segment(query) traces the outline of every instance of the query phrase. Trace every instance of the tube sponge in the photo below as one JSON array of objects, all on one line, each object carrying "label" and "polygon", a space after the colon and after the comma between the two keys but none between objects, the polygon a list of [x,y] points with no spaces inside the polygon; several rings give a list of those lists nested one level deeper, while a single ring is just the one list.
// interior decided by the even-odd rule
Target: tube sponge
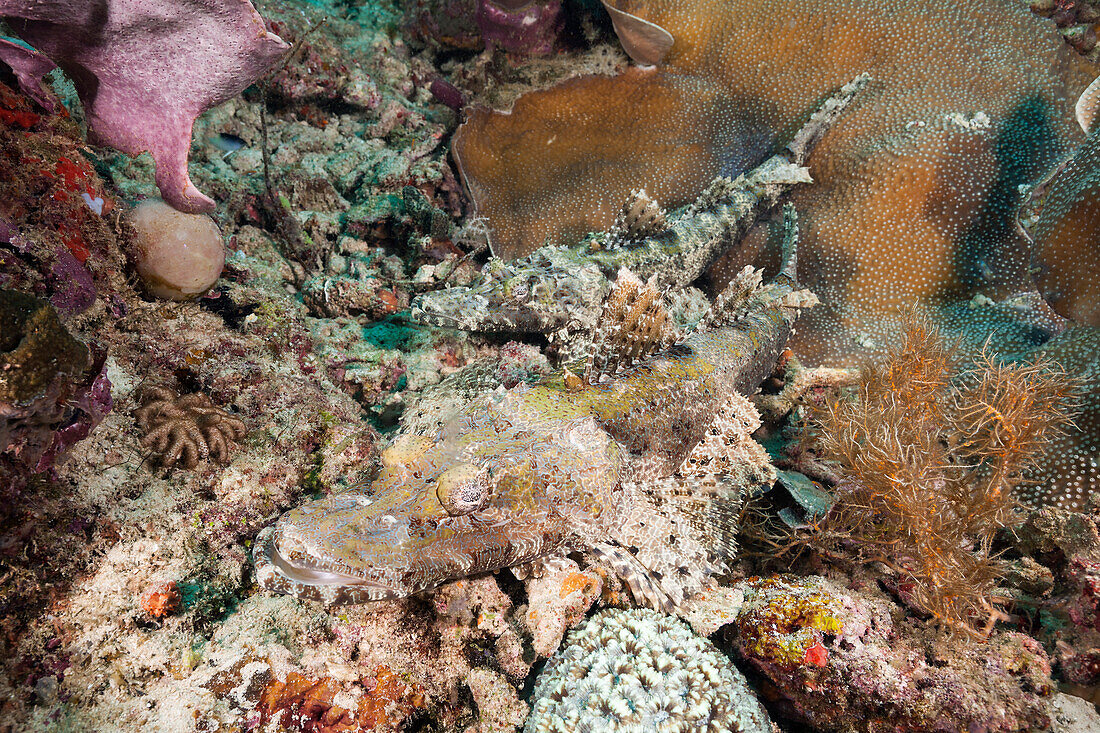
[{"label": "tube sponge", "polygon": [[219,277],[224,264],[225,256],[221,233],[216,223],[206,215],[181,213],[160,199],[150,199],[137,204],[128,216],[135,233],[129,253],[132,262],[147,291],[155,297],[171,300],[187,300],[200,296],[212,287]]}]

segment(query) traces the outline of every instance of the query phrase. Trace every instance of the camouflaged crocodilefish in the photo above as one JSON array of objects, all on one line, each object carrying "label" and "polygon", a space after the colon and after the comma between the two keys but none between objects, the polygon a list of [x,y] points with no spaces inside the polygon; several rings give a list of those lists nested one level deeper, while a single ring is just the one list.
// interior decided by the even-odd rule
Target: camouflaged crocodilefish
[{"label": "camouflaged crocodilefish", "polygon": [[[542,383],[495,391],[476,399],[432,435],[403,435],[382,454],[380,473],[369,486],[316,501],[288,512],[258,536],[254,552],[258,580],[264,588],[331,603],[404,597],[459,578],[588,550],[622,577],[638,602],[669,611],[709,583],[733,554],[741,486],[726,475],[706,473],[705,466],[723,464],[707,434],[738,423],[730,414],[745,409],[746,399],[772,371],[800,309],[816,303],[814,295],[797,287],[793,209],[788,212],[783,271],[765,286],[759,272],[747,267],[718,297],[702,320],[687,334],[674,333],[655,287],[623,271],[610,295],[583,373],[563,371]],[[698,450],[712,452],[699,461]]]}]

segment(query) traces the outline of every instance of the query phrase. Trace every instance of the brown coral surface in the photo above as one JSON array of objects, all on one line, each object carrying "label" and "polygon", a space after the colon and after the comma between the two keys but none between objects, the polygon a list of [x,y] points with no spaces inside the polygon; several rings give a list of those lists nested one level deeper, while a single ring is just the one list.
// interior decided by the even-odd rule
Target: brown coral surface
[{"label": "brown coral surface", "polygon": [[867,0],[829,0],[809,4],[787,0],[619,0],[604,3],[667,30],[675,42],[656,68],[634,68],[616,77],[584,77],[519,99],[509,114],[474,109],[456,135],[453,149],[479,213],[490,221],[496,254],[512,258],[550,241],[572,242],[586,230],[607,228],[632,190],[642,186],[663,206],[686,204],[714,175],[740,172],[766,158],[821,98],[864,71],[874,78],[867,90],[824,137],[808,161],[817,182],[792,196],[804,216],[801,280],[822,299],[795,336],[795,350],[810,362],[862,358],[863,334],[881,332],[881,317],[911,300],[965,301],[978,291],[997,297],[1030,288],[1029,249],[1011,221],[1020,185],[1037,179],[1083,136],[1073,120],[1072,103],[1095,74],[1059,37],[1050,23],[1031,15],[1025,5],[994,0],[881,3]]},{"label": "brown coral surface", "polygon": [[1079,408],[1074,414],[1072,424],[1052,438],[1050,445],[1044,450],[1048,458],[1029,473],[1029,482],[1021,488],[1021,496],[1032,503],[1040,505],[1052,505],[1079,511],[1085,508],[1091,495],[1100,495],[1100,471],[1097,458],[1100,454],[1100,328],[1081,325],[1066,330],[1035,351],[1031,358],[1057,363],[1076,380]]},{"label": "brown coral surface", "polygon": [[[1100,191],[1100,124],[1093,124],[1094,130],[1085,142],[1063,166],[1059,168],[1043,188],[1041,199],[1041,211],[1032,231],[1036,244],[1037,285],[1044,297],[1059,313],[1080,323],[1100,327]],[[1096,85],[1100,96],[1100,80]]]}]

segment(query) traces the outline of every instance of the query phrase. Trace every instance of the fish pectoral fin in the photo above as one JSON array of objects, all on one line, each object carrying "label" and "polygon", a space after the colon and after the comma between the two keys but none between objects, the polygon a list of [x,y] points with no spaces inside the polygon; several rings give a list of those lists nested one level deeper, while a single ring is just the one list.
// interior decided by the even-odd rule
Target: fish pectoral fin
[{"label": "fish pectoral fin", "polygon": [[671,478],[645,484],[625,484],[630,509],[613,528],[611,536],[593,550],[627,585],[638,602],[669,613],[697,593],[712,584],[711,577],[727,570],[725,561],[735,553],[734,538],[740,503],[739,492],[723,481],[693,478],[687,480]]},{"label": "fish pectoral fin", "polygon": [[599,560],[609,566],[628,588],[637,603],[657,611],[672,614],[683,599],[682,592],[679,600],[669,596],[659,584],[653,573],[625,548],[603,543],[592,547],[591,552]]},{"label": "fish pectoral fin", "polygon": [[674,491],[689,496],[711,496],[716,491],[722,496],[736,496],[738,504],[743,493],[751,495],[758,489],[769,489],[778,478],[767,451],[751,436],[762,424],[760,415],[752,401],[738,393],[733,393],[716,413],[711,424],[700,441],[691,451],[676,472],[684,486]]},{"label": "fish pectoral fin", "polygon": [[742,502],[743,487],[741,477],[725,474],[706,474],[665,479],[653,489],[655,502],[663,506],[663,512],[677,516],[680,524],[690,528],[684,533],[699,538],[698,542],[705,555],[709,574],[726,572],[726,561],[733,559],[737,553],[737,544],[736,540]]},{"label": "fish pectoral fin", "polygon": [[512,574],[521,581],[533,578],[540,578],[565,568],[576,567],[576,563],[561,555],[551,555],[510,567]]}]

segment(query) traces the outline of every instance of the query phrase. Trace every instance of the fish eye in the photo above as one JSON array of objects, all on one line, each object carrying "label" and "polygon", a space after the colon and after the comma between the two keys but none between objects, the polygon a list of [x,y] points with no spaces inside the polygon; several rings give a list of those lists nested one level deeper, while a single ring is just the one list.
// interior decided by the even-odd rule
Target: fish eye
[{"label": "fish eye", "polygon": [[519,282],[514,285],[511,290],[511,295],[518,300],[523,300],[529,295],[529,285],[525,282]]},{"label": "fish eye", "polygon": [[488,479],[492,474],[491,470],[482,470],[472,464],[461,464],[443,472],[437,480],[436,492],[438,500],[450,516],[460,516],[469,514],[482,508],[487,504],[490,493],[490,485]]}]

